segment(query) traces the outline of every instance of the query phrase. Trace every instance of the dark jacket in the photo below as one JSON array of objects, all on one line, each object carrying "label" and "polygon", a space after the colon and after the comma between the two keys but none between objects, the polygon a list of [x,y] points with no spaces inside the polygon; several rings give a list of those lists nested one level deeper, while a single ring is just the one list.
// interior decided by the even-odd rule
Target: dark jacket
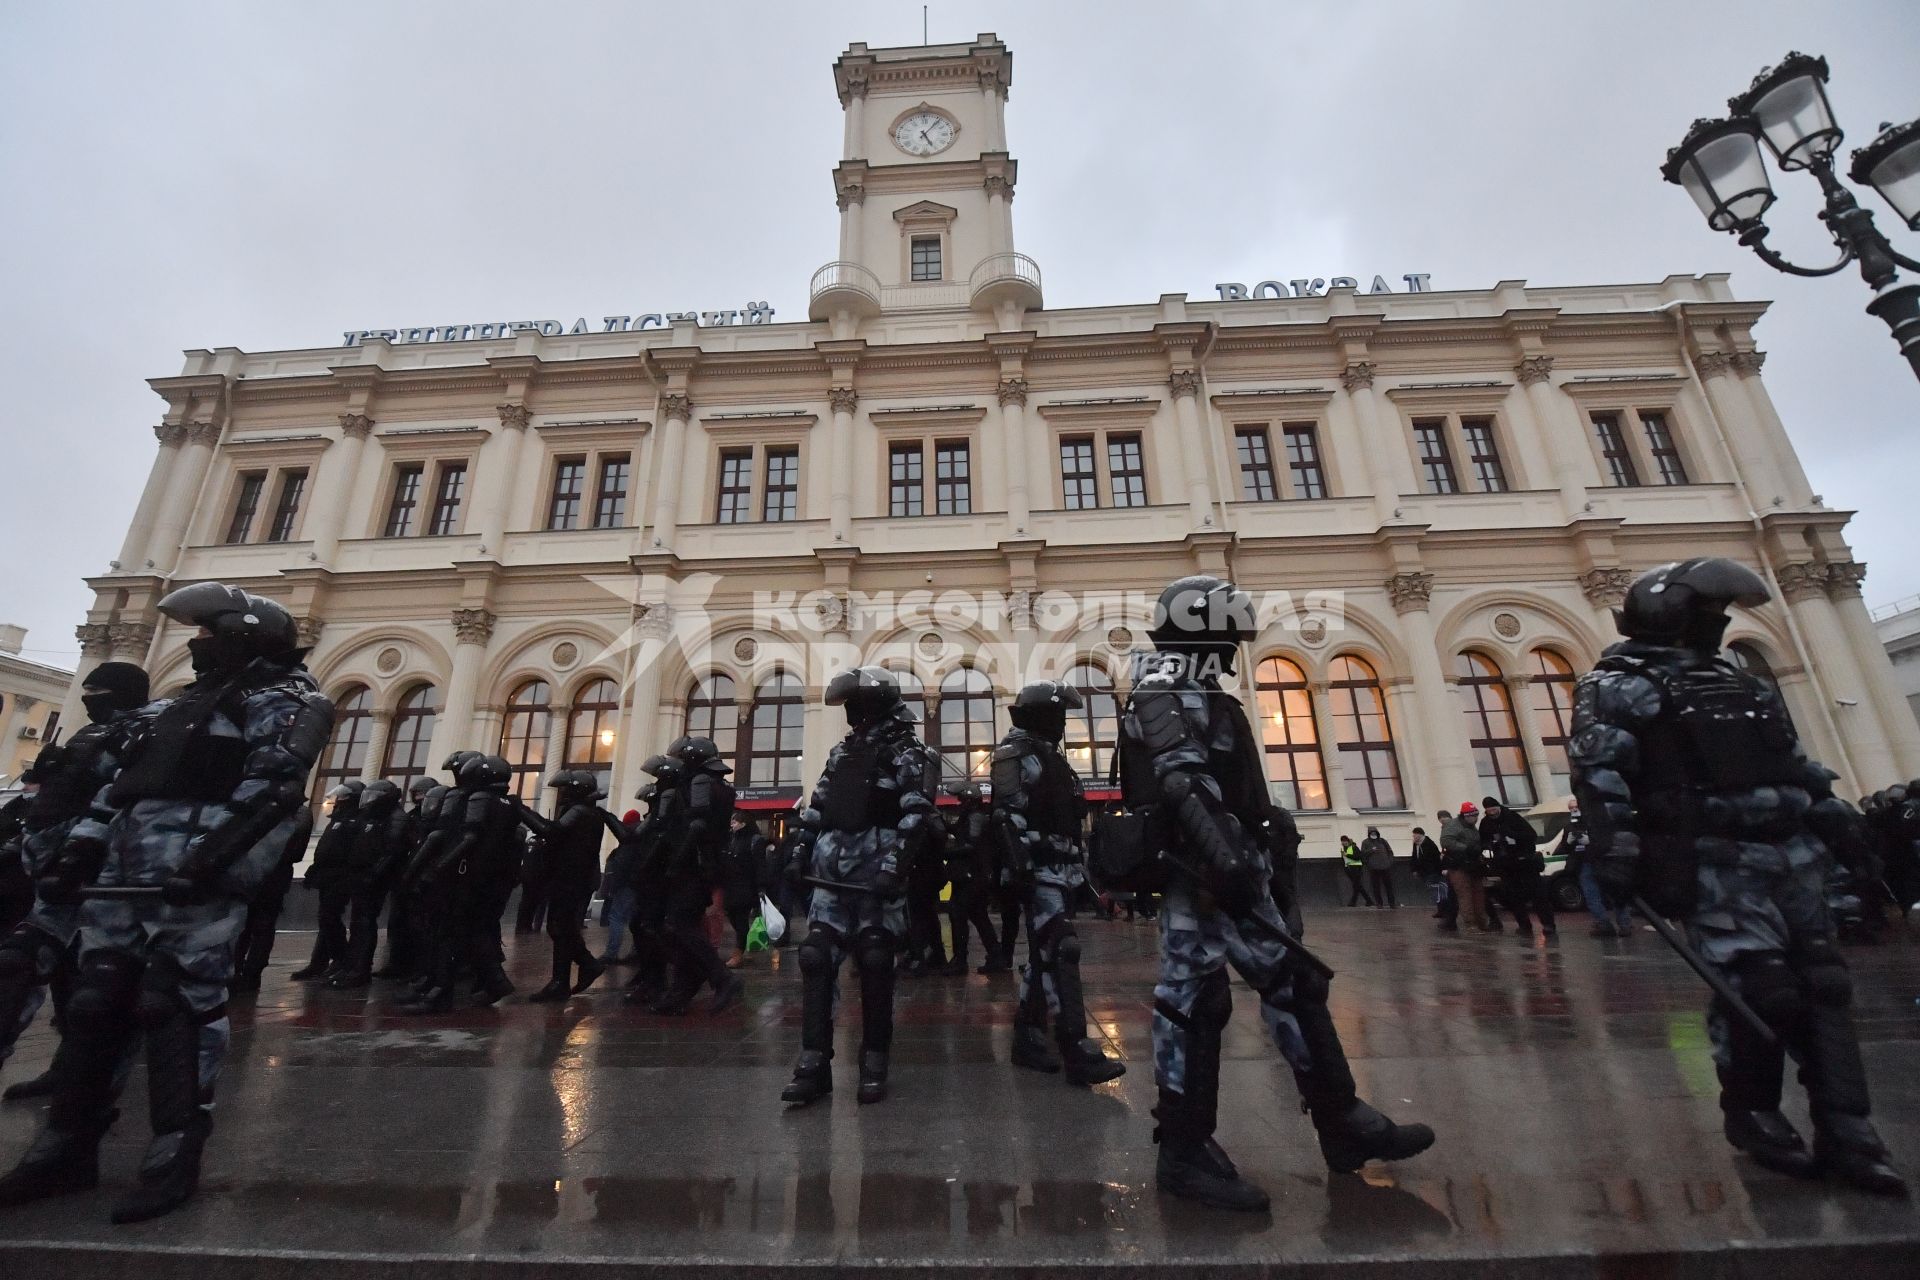
[{"label": "dark jacket", "polygon": [[1423,835],[1415,844],[1412,851],[1412,861],[1415,872],[1423,877],[1431,877],[1441,874],[1443,867],[1441,850],[1431,838]]},{"label": "dark jacket", "polygon": [[768,843],[752,825],[730,833],[722,857],[721,883],[726,904],[734,908],[750,906],[757,904]]},{"label": "dark jacket", "polygon": [[1483,817],[1480,826],[1481,840],[1490,858],[1492,873],[1505,877],[1521,877],[1539,874],[1544,868],[1544,861],[1537,851],[1538,837],[1532,826],[1520,814],[1509,808],[1502,808],[1499,814]]},{"label": "dark jacket", "polygon": [[1440,843],[1443,851],[1442,868],[1447,871],[1462,871],[1475,875],[1486,875],[1487,869],[1483,853],[1483,840],[1475,826],[1455,816],[1447,820],[1441,832]]},{"label": "dark jacket", "polygon": [[1365,838],[1360,847],[1361,854],[1366,869],[1372,872],[1383,872],[1391,870],[1393,859],[1391,847],[1385,839],[1376,835]]}]

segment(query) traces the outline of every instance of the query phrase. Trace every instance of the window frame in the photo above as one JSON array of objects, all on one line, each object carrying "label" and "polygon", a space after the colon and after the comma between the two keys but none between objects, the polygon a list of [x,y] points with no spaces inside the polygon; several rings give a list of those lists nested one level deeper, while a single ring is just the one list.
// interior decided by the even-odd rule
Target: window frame
[{"label": "window frame", "polygon": [[[1539,803],[1518,706],[1502,666],[1496,657],[1478,649],[1464,649],[1455,654],[1454,686],[1461,691],[1458,704],[1469,723],[1468,742],[1479,783],[1505,806],[1522,812]],[[1512,753],[1519,767],[1510,771],[1503,765],[1502,751]],[[1509,734],[1496,733],[1495,716],[1504,716]],[[1517,781],[1522,789],[1518,795],[1510,786],[1510,780]],[[1479,766],[1483,752],[1491,773]],[[1484,665],[1484,672],[1471,669],[1475,662]],[[1477,721],[1482,736],[1475,736],[1473,725]]]},{"label": "window frame", "polygon": [[[1448,424],[1448,418],[1444,415],[1413,418],[1410,425],[1417,479],[1421,486],[1421,494],[1428,496],[1452,496],[1463,492]],[[1440,477],[1444,477],[1445,487],[1440,487]]]},{"label": "window frame", "polygon": [[[430,757],[432,739],[438,716],[444,708],[442,691],[429,680],[417,680],[406,686],[395,700],[386,743],[378,776],[396,783],[403,793],[413,779],[433,772],[434,765]],[[398,759],[398,752],[404,742],[410,759],[403,763]],[[431,697],[427,704],[416,704],[412,701],[423,692]]]},{"label": "window frame", "polygon": [[[942,784],[965,779],[984,780],[989,775],[992,750],[999,740],[998,717],[999,698],[988,675],[977,667],[961,665],[948,672],[939,682],[937,708],[925,727],[927,743],[941,762]],[[958,778],[949,775],[948,769],[955,756],[959,762]],[[950,730],[957,728],[962,732],[959,740],[950,740]],[[977,714],[979,704],[984,704],[985,716]],[[984,738],[975,738],[977,732],[984,732]],[[955,714],[954,707],[962,708],[960,714]],[[958,679],[959,687],[949,686]]]},{"label": "window frame", "polygon": [[[1386,696],[1386,687],[1373,664],[1362,656],[1344,652],[1329,660],[1327,685],[1331,727],[1348,795],[1343,797],[1356,812],[1394,812],[1406,809],[1405,775],[1398,762],[1397,738]],[[1363,736],[1366,717],[1377,716],[1386,735],[1382,740]],[[1364,679],[1336,675],[1344,663],[1367,673]],[[1363,806],[1353,802],[1357,780],[1373,803]],[[1392,786],[1391,804],[1380,804],[1382,780]],[[1373,710],[1362,709],[1359,692],[1368,691],[1376,705]],[[1390,772],[1384,775],[1374,769],[1375,757],[1383,755]],[[1343,721],[1351,719],[1355,737],[1346,740]],[[1342,709],[1343,700],[1350,709]]]},{"label": "window frame", "polygon": [[[1099,432],[1062,434],[1056,440],[1056,455],[1058,468],[1060,509],[1065,511],[1101,509],[1105,504],[1101,501],[1099,460],[1101,437]],[[1085,450],[1085,469],[1068,470],[1067,450]],[[1078,489],[1081,484],[1092,490],[1089,496]],[[1075,500],[1091,496],[1091,501]],[[1069,489],[1070,481],[1076,488]]]},{"label": "window frame", "polygon": [[[741,734],[743,718],[738,697],[738,683],[728,672],[713,670],[694,679],[682,701],[682,722],[686,736],[705,736],[714,741],[719,752],[719,758],[734,766],[738,777]],[[724,723],[720,712],[725,708]]]},{"label": "window frame", "polygon": [[[610,779],[614,758],[619,746],[619,723],[622,707],[622,693],[619,681],[607,675],[590,675],[577,684],[566,705],[566,729],[562,739],[561,769],[589,771],[604,780]],[[584,733],[579,731],[583,715],[592,717]],[[602,734],[613,734],[612,742],[602,742]],[[610,695],[588,700],[589,693]],[[583,755],[578,748],[584,743],[586,749]]]},{"label": "window frame", "polygon": [[[739,787],[797,789],[804,786],[804,755],[805,683],[783,667],[775,667],[757,682],[743,722],[736,773]],[[762,751],[757,742],[762,728],[772,731],[773,747]],[[770,778],[763,781],[756,776],[762,763],[771,761]],[[790,731],[794,745],[790,750],[782,744]]]},{"label": "window frame", "polygon": [[[441,459],[435,463],[432,496],[420,537],[443,537],[458,536],[462,531],[467,502],[470,468],[466,459]],[[449,481],[453,481],[453,493],[448,492]]]},{"label": "window frame", "polygon": [[[327,742],[314,766],[314,779],[311,797],[316,809],[332,787],[362,776],[373,736],[374,720],[374,696],[370,685],[359,684],[350,686],[334,699],[335,717]],[[336,751],[342,755],[336,765]],[[348,736],[342,739],[343,729]]]},{"label": "window frame", "polygon": [[[919,518],[925,514],[925,461],[926,453],[925,442],[917,438],[888,441],[886,451],[888,517],[898,519]],[[912,474],[902,474],[903,469]]]},{"label": "window frame", "polygon": [[404,538],[416,536],[414,525],[420,508],[422,491],[426,483],[428,464],[425,460],[409,460],[396,461],[392,467],[385,516],[382,523],[382,538]]},{"label": "window frame", "polygon": [[1118,744],[1121,703],[1112,673],[1091,658],[1081,657],[1067,672],[1062,682],[1077,690],[1083,701],[1082,708],[1068,710],[1061,748],[1069,763],[1073,763],[1075,750],[1085,748],[1089,767],[1078,772],[1085,783],[1104,786]]},{"label": "window frame", "polygon": [[[1239,500],[1243,502],[1271,502],[1281,500],[1281,489],[1278,471],[1275,466],[1269,424],[1259,422],[1233,425],[1232,429],[1234,443],[1234,456],[1239,482]],[[1260,456],[1255,458],[1246,446],[1250,442],[1257,443]],[[1247,492],[1251,481],[1254,492]]]},{"label": "window frame", "polygon": [[[1139,509],[1152,505],[1148,489],[1144,432],[1136,430],[1111,430],[1102,433],[1104,450],[1109,505],[1115,509]],[[1137,465],[1130,467],[1116,465],[1116,451],[1123,453],[1130,449]],[[1121,501],[1122,488],[1120,483],[1123,478],[1129,482],[1126,486],[1127,501]]]},{"label": "window frame", "polygon": [[[1682,487],[1693,483],[1672,424],[1672,415],[1664,410],[1634,410],[1632,412],[1640,427],[1640,435],[1652,465],[1652,474],[1658,482],[1648,487]],[[1655,422],[1660,436],[1665,441],[1664,446],[1656,441]]]},{"label": "window frame", "polygon": [[[585,507],[587,480],[592,454],[555,454],[548,470],[547,498],[544,531],[555,532],[577,531]],[[570,489],[563,489],[563,481],[569,479],[574,482]]]},{"label": "window frame", "polygon": [[[1562,651],[1545,645],[1537,645],[1528,651],[1531,671],[1528,687],[1529,712],[1534,718],[1535,729],[1544,753],[1544,764],[1550,779],[1567,788],[1558,794],[1570,793],[1571,766],[1568,751],[1571,733],[1573,695],[1578,678],[1574,664]],[[1552,667],[1550,661],[1559,663],[1563,669]]]},{"label": "window frame", "polygon": [[[1271,792],[1274,787],[1290,789],[1291,796],[1278,798],[1290,810],[1305,812],[1332,812],[1332,796],[1311,684],[1301,663],[1283,654],[1269,654],[1254,663],[1254,711],[1259,720],[1265,781]],[[1304,759],[1312,761],[1312,768],[1319,790],[1320,804],[1307,804],[1300,763]],[[1305,701],[1305,717],[1297,717],[1288,710],[1288,693],[1298,693]],[[1296,726],[1304,722],[1308,737],[1295,739]],[[1276,774],[1276,763],[1285,766]],[[1275,669],[1270,675],[1267,669],[1271,663]],[[1291,669],[1291,677],[1281,668]]]},{"label": "window frame", "polygon": [[[908,267],[907,283],[912,284],[934,284],[946,282],[944,242],[945,233],[929,232],[909,232],[907,237]],[[921,248],[930,248],[930,264],[922,262]],[[921,271],[925,265],[930,265],[933,273],[929,275],[922,275]]]},{"label": "window frame", "polygon": [[[1507,472],[1497,426],[1491,415],[1459,415],[1458,420],[1463,458],[1478,487],[1477,492],[1490,494],[1510,492],[1512,487]],[[1474,431],[1484,431],[1485,453],[1475,448]]]},{"label": "window frame", "polygon": [[[757,447],[752,445],[729,445],[720,449],[716,461],[714,523],[728,525],[753,523]],[[737,478],[744,477],[745,484],[730,483],[729,468],[738,464]]]},{"label": "window frame", "polygon": [[236,473],[233,496],[229,504],[222,545],[246,545],[250,540],[271,473],[270,469],[250,468]]},{"label": "window frame", "polygon": [[[1319,425],[1316,420],[1282,421],[1281,430],[1287,488],[1286,501],[1320,501],[1330,496],[1332,492],[1326,456],[1319,439]],[[1296,436],[1304,436],[1311,447],[1311,459],[1305,462],[1294,459],[1292,443]],[[1302,479],[1302,472],[1311,472],[1310,486],[1318,492],[1301,492],[1310,483]]]},{"label": "window frame", "polygon": [[[800,450],[797,444],[768,444],[759,447],[759,466],[756,472],[761,481],[758,505],[763,523],[790,523],[798,520],[800,488]],[[787,470],[787,482],[778,485],[774,483],[774,462],[776,458],[790,460],[791,466]],[[781,514],[773,515],[775,494],[783,494],[786,500],[780,504]]]},{"label": "window frame", "polygon": [[[634,494],[634,455],[631,449],[611,449],[594,453],[592,466],[594,478],[592,529],[602,530],[628,527],[627,521]],[[621,469],[618,491],[610,491],[608,471],[615,465]],[[611,493],[619,505],[609,517],[606,507]]]},{"label": "window frame", "polygon": [[288,543],[296,540],[302,526],[307,490],[311,475],[310,468],[303,466],[288,466],[277,469],[275,488],[276,497],[263,541],[269,543]]},{"label": "window frame", "polygon": [[[546,752],[551,733],[554,710],[552,682],[542,677],[535,677],[520,682],[509,694],[502,707],[502,719],[498,753],[508,762],[510,769],[510,791],[528,804],[536,804],[540,794],[541,780],[547,766]],[[538,689],[538,701],[521,701],[522,696]]]},{"label": "window frame", "polygon": [[[974,457],[971,439],[962,437],[934,438],[933,447],[934,468],[930,478],[934,497],[932,515],[972,515]],[[942,475],[944,469],[950,466],[952,454],[957,454],[960,470],[958,475]]]}]

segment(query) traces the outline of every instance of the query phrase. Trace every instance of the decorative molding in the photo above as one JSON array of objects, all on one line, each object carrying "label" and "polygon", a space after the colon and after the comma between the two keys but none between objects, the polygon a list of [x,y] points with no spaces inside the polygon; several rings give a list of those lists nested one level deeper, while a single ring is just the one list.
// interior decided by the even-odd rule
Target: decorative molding
[{"label": "decorative molding", "polygon": [[1714,352],[1708,352],[1695,355],[1693,363],[1702,379],[1709,379],[1725,374],[1732,367],[1732,356],[1726,353]]},{"label": "decorative molding", "polygon": [[136,622],[113,622],[108,628],[110,648],[117,653],[127,653],[143,657],[151,643],[156,629],[152,624]]},{"label": "decorative molding", "polygon": [[1326,643],[1329,633],[1327,623],[1321,618],[1309,618],[1300,623],[1299,634],[1301,642],[1311,647],[1318,648]]},{"label": "decorative molding", "polygon": [[858,392],[853,387],[835,387],[830,389],[829,398],[832,410],[836,413],[852,413],[856,411],[859,400]]},{"label": "decorative molding", "polygon": [[1837,600],[1861,597],[1861,585],[1867,575],[1867,564],[1854,561],[1830,562],[1826,567],[1825,591],[1830,599]]},{"label": "decorative molding", "polygon": [[1627,591],[1637,576],[1632,570],[1617,566],[1596,567],[1579,576],[1578,583],[1589,604],[1595,607],[1616,608],[1623,603]]},{"label": "decorative molding", "polygon": [[88,658],[103,659],[107,657],[110,651],[111,639],[111,629],[108,624],[100,623],[79,624],[75,629],[75,635],[82,648],[83,655]]},{"label": "decorative molding", "polygon": [[1155,398],[1129,397],[1121,398],[1051,402],[1035,405],[1035,411],[1044,419],[1059,425],[1074,425],[1097,421],[1111,422],[1150,418],[1159,412],[1164,402]]},{"label": "decorative molding", "polygon": [[986,407],[978,405],[943,405],[945,406],[906,407],[883,410],[870,410],[868,416],[869,424],[884,437],[906,436],[929,429],[958,429],[972,427],[986,416]]},{"label": "decorative molding", "polygon": [[1014,196],[1014,182],[1003,175],[994,174],[985,178],[983,184],[985,190],[990,198],[994,195],[998,195],[1010,203]]},{"label": "decorative molding", "polygon": [[641,602],[632,607],[632,628],[635,638],[641,641],[652,640],[666,641],[671,631],[673,612],[671,606],[664,603],[653,603]]},{"label": "decorative molding", "polygon": [[1297,411],[1310,412],[1327,404],[1334,393],[1326,387],[1244,389],[1215,393],[1208,398],[1216,409],[1227,412],[1244,411],[1289,413]]},{"label": "decorative molding", "polygon": [[864,184],[856,182],[848,182],[839,185],[836,192],[836,206],[842,213],[852,206],[858,204],[863,205],[865,196]]},{"label": "decorative molding", "polygon": [[1198,370],[1182,370],[1176,369],[1170,375],[1168,384],[1174,397],[1197,397],[1201,386],[1201,376]]},{"label": "decorative molding", "polygon": [[1001,406],[1014,405],[1025,406],[1028,400],[1029,384],[1025,378],[1004,378],[999,382],[997,390],[998,400]]},{"label": "decorative molding", "polygon": [[376,670],[384,675],[391,675],[399,670],[405,661],[405,652],[399,646],[387,646],[377,656],[375,662]]},{"label": "decorative molding", "polygon": [[1403,572],[1392,575],[1384,584],[1396,613],[1403,614],[1427,609],[1429,602],[1434,579],[1432,574],[1421,572]]},{"label": "decorative molding", "polygon": [[490,639],[498,620],[496,615],[485,609],[455,608],[450,615],[459,644],[486,644]]},{"label": "decorative molding", "polygon": [[153,429],[156,439],[162,447],[177,447],[183,444],[187,437],[187,429],[181,424],[160,423],[155,425]]},{"label": "decorative molding", "polygon": [[1372,388],[1377,368],[1372,361],[1355,361],[1346,365],[1341,374],[1342,385],[1349,392],[1362,388]]},{"label": "decorative molding", "polygon": [[1791,604],[1824,595],[1827,587],[1827,575],[1824,568],[1811,562],[1793,562],[1776,567],[1776,575],[1784,598]]},{"label": "decorative molding", "polygon": [[1753,350],[1733,354],[1730,358],[1731,369],[1743,376],[1759,376],[1766,357],[1765,351]]},{"label": "decorative molding", "polygon": [[1524,357],[1516,368],[1516,376],[1521,386],[1526,387],[1536,383],[1549,381],[1554,364],[1554,357],[1545,355]]},{"label": "decorative molding", "polygon": [[1509,611],[1496,613],[1492,621],[1492,628],[1496,635],[1507,640],[1515,639],[1522,633],[1523,625],[1518,615]]},{"label": "decorative molding", "polygon": [[316,616],[309,616],[295,620],[299,646],[304,649],[310,649],[317,645],[325,625],[325,620]]},{"label": "decorative molding", "polygon": [[344,437],[364,439],[372,432],[376,422],[369,416],[362,413],[344,413],[339,415],[339,423]]},{"label": "decorative molding", "polygon": [[495,406],[500,424],[503,429],[525,429],[531,421],[531,411],[523,404],[504,403]]},{"label": "decorative molding", "polygon": [[661,413],[668,420],[677,419],[685,423],[691,416],[692,404],[691,398],[683,394],[670,394],[661,396]]},{"label": "decorative molding", "polygon": [[1008,616],[1010,626],[1016,631],[1032,629],[1033,624],[1033,611],[1034,593],[1029,589],[1014,590],[1007,598]]},{"label": "decorative molding", "polygon": [[214,423],[209,422],[188,425],[186,429],[189,443],[211,447],[217,444],[221,433],[221,427]]}]

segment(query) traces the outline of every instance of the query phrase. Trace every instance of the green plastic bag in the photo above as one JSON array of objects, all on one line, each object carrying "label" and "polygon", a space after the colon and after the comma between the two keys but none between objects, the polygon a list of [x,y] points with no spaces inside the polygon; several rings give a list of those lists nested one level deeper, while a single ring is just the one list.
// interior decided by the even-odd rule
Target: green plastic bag
[{"label": "green plastic bag", "polygon": [[770,948],[765,919],[756,915],[748,930],[743,950],[749,953]]}]

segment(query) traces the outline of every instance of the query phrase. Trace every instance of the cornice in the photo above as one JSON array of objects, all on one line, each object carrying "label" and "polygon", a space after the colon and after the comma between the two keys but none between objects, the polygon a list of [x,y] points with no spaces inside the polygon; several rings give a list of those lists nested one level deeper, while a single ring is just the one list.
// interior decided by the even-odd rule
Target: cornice
[{"label": "cornice", "polygon": [[1514,384],[1506,381],[1492,380],[1407,384],[1385,388],[1383,393],[1395,404],[1426,408],[1493,407],[1504,401]]},{"label": "cornice", "polygon": [[375,432],[374,438],[389,446],[393,443],[428,441],[436,443],[463,443],[484,441],[493,434],[489,428],[473,425],[447,427],[391,428]]},{"label": "cornice", "polygon": [[1331,388],[1330,387],[1258,388],[1224,391],[1209,396],[1210,403],[1218,410],[1230,411],[1278,409],[1284,412],[1299,408],[1318,408],[1327,404],[1335,393]]},{"label": "cornice", "polygon": [[1129,397],[1123,398],[1047,402],[1033,406],[1036,412],[1050,423],[1075,424],[1091,421],[1124,421],[1150,418],[1160,410],[1165,402],[1153,397]]},{"label": "cornice", "polygon": [[898,428],[927,428],[972,426],[985,418],[986,406],[955,404],[928,406],[908,406],[869,410],[867,416],[870,423],[883,433]]},{"label": "cornice", "polygon": [[1617,400],[1623,395],[1635,392],[1676,390],[1686,385],[1687,377],[1678,373],[1633,375],[1588,375],[1567,379],[1557,384],[1561,391],[1578,400]]},{"label": "cornice", "polygon": [[804,435],[818,422],[818,415],[803,411],[774,411],[776,412],[701,415],[697,423],[708,434],[723,439],[746,436],[758,438],[771,434]]}]

